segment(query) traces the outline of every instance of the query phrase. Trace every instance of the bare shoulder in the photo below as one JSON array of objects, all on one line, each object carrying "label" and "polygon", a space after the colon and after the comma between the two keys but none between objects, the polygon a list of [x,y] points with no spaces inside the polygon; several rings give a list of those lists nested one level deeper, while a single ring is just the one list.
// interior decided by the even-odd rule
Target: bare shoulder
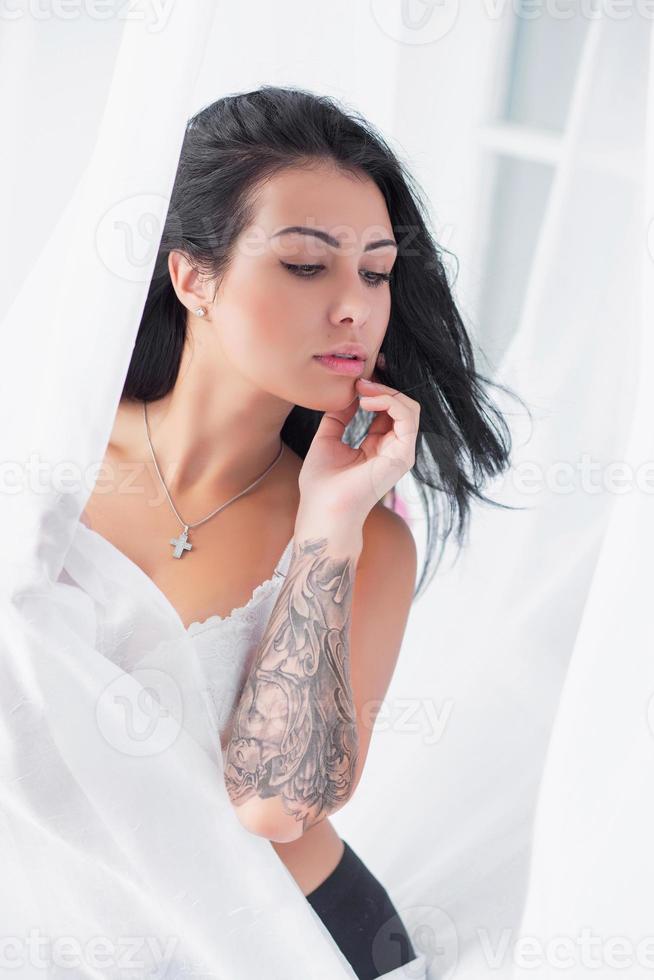
[{"label": "bare shoulder", "polygon": [[123,399],[119,402],[108,443],[108,450],[118,455],[129,456],[139,449],[143,437],[144,427],[143,405],[141,401]]},{"label": "bare shoulder", "polygon": [[414,535],[404,519],[379,501],[371,510],[363,526],[363,546],[359,562],[359,567],[372,561],[389,560],[400,563],[400,570],[405,576],[414,573],[414,582],[417,563],[417,550]]}]

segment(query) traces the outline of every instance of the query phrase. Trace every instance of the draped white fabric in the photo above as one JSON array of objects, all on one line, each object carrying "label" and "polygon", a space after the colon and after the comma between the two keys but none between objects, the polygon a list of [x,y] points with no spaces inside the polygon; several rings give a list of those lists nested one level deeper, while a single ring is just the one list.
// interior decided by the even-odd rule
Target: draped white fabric
[{"label": "draped white fabric", "polygon": [[[149,218],[156,231],[165,215],[196,75],[214,14],[211,1],[169,8],[166,31],[153,31],[147,19],[132,17],[105,35],[88,83],[93,99],[81,93],[79,126],[85,126],[90,156],[85,170],[76,156],[62,159],[79,176],[67,201],[67,182],[52,185],[54,230],[14,296],[7,295],[2,337],[8,372],[2,384],[3,528],[0,694],[2,754],[0,850],[0,973],[17,977],[204,977],[349,978],[352,970],[267,840],[245,832],[227,798],[219,754],[207,751],[204,732],[189,729],[174,695],[178,687],[142,666],[163,661],[169,640],[179,640],[179,622],[153,595],[139,608],[130,649],[138,651],[140,673],[101,655],[97,626],[114,599],[135,600],[114,551],[97,568],[91,553],[77,547],[78,521],[103,457],[127,368],[156,252],[130,257],[121,231]],[[11,42],[22,85],[4,93],[5,147],[23,135],[5,174],[22,194],[32,174],[33,133],[26,120],[50,85],[59,91],[58,114],[74,111],[76,91],[85,80],[71,77],[65,57],[52,77],[51,46],[62,24],[26,18],[4,27],[3,44]],[[174,733],[153,752],[128,752],[121,734],[127,705],[136,711],[153,689]],[[8,235],[43,246],[39,228],[27,237],[17,208]],[[176,664],[192,685],[193,655]],[[39,147],[42,174],[48,164],[46,140]]]},{"label": "draped white fabric", "polygon": [[631,170],[631,181],[607,178],[596,198],[603,220],[607,204],[613,217],[600,240],[613,261],[605,276],[596,269],[595,284],[602,281],[601,302],[607,310],[604,320],[592,325],[613,337],[613,349],[602,373],[595,375],[599,396],[588,405],[596,412],[609,384],[622,389],[610,397],[609,405],[620,408],[620,426],[611,459],[624,463],[587,594],[557,712],[539,798],[530,884],[520,935],[540,938],[538,957],[523,956],[517,963],[516,977],[550,978],[573,966],[575,977],[647,977],[654,971],[654,850],[651,845],[654,816],[654,625],[651,602],[654,528],[654,340],[654,29],[633,19],[628,29],[612,37],[606,23],[597,25],[590,44],[583,143],[613,150]]},{"label": "draped white fabric", "polygon": [[[521,975],[520,934],[543,944],[542,963],[529,945],[531,976],[548,977],[562,969],[546,943],[558,935],[572,940],[575,978],[585,975],[579,941],[584,926],[603,940],[606,959],[593,976],[613,976],[607,941],[618,935],[633,943],[634,963],[621,976],[645,976],[635,944],[651,931],[654,730],[652,628],[646,589],[651,580],[651,497],[636,485],[636,467],[652,456],[652,268],[654,241],[643,215],[653,216],[652,29],[648,20],[634,17],[622,21],[600,18],[591,23],[578,73],[565,146],[536,252],[521,326],[498,374],[530,403],[534,426],[515,415],[514,471],[492,494],[525,510],[473,509],[471,540],[455,566],[445,565],[415,608],[357,794],[333,819],[337,828],[386,885],[422,956],[397,976],[441,978]],[[14,261],[17,287],[2,295],[4,367],[0,396],[4,475],[0,690],[1,796],[0,973],[18,977],[351,977],[351,970],[268,843],[241,830],[226,797],[218,760],[204,749],[203,733],[184,728],[156,755],[116,751],[125,700],[138,705],[144,678],[105,659],[96,648],[97,618],[121,581],[117,567],[98,580],[75,547],[76,524],[93,484],[89,466],[102,460],[130,356],[156,250],[126,270],[111,229],[131,226],[146,209],[161,227],[197,74],[208,69],[213,3],[168,6],[166,31],[151,30],[147,18],[106,25],[97,53],[84,51],[88,69],[82,93],[68,79],[88,145],[86,167],[59,148],[60,179],[49,188],[51,234],[41,252],[47,228],[28,231],[16,207],[5,240],[18,243],[25,261]],[[3,187],[37,179],[25,113],[46,98],[53,73],[34,23],[26,20],[0,36],[13,53],[3,60],[2,120],[14,156],[0,160]],[[142,650],[160,652],[177,633],[169,611],[153,601],[140,620]],[[631,465],[631,492],[600,488],[612,464],[623,459]],[[66,561],[74,560],[89,589],[58,579]],[[408,481],[403,487],[420,538],[420,513]],[[43,465],[39,481],[26,467],[30,456]],[[584,479],[583,455],[597,468]]]},{"label": "draped white fabric", "polygon": [[[564,149],[541,228],[519,329],[497,375],[527,400],[534,419],[531,425],[515,402],[506,399],[517,440],[513,471],[490,496],[527,509],[511,511],[474,507],[470,542],[456,564],[447,564],[413,610],[401,656],[356,797],[333,821],[394,888],[401,915],[422,923],[417,940],[428,958],[428,976],[462,978],[529,976],[614,976],[645,977],[646,949],[637,943],[653,933],[652,855],[654,743],[651,584],[653,464],[652,239],[652,25],[633,12],[624,22],[601,18],[589,24],[567,124]],[[422,527],[417,500],[409,485],[405,489],[418,533]],[[624,937],[623,952],[611,952],[611,937]],[[583,926],[602,943],[584,941]]]}]

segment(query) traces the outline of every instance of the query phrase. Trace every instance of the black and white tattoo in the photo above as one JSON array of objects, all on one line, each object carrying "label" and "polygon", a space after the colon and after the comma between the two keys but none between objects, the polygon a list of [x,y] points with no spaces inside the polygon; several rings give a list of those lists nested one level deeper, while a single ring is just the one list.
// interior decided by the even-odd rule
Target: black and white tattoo
[{"label": "black and white tattoo", "polygon": [[330,557],[327,537],[295,542],[287,574],[238,704],[225,757],[225,779],[230,798],[237,807],[254,797],[265,799],[278,796],[284,811],[302,823],[302,832],[346,801],[353,781],[358,754],[358,737],[350,681],[349,634],[355,562],[349,557]]}]

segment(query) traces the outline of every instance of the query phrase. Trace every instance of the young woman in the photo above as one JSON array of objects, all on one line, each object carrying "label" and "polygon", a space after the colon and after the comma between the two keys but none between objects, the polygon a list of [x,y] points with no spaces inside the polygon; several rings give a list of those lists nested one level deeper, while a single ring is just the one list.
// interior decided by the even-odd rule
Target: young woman
[{"label": "young woman", "polygon": [[[106,456],[103,489],[90,495],[83,520],[144,570],[168,599],[191,634],[213,644],[234,620],[247,624],[238,636],[237,681],[219,727],[227,789],[244,827],[267,838],[360,977],[377,977],[417,956],[388,894],[328,820],[351,797],[361,776],[372,732],[372,706],[383,699],[393,672],[414,593],[417,549],[404,519],[383,504],[409,469],[421,491],[428,519],[425,570],[456,523],[461,538],[471,498],[509,463],[509,431],[487,398],[416,188],[378,132],[330,100],[301,90],[268,87],[221,99],[194,115],[187,129],[156,264]],[[119,482],[127,467],[132,473],[127,492]]]}]

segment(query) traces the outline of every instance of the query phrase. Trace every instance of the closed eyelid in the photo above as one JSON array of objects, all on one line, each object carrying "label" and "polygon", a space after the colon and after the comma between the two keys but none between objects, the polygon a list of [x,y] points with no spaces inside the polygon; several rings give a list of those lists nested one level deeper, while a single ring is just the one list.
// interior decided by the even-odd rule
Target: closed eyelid
[{"label": "closed eyelid", "polygon": [[[297,264],[327,264],[351,261],[353,256],[345,252],[340,253],[314,238],[307,239],[306,236],[299,236],[305,240],[288,243],[280,247],[279,243],[272,246],[272,254],[281,261]],[[389,271],[388,267],[392,268],[396,261],[397,251],[381,250],[372,249],[366,252],[354,254],[354,259],[365,263],[365,268],[370,268],[370,264],[380,262],[384,267],[385,271]]]},{"label": "closed eyelid", "polygon": [[[329,268],[324,262],[298,259],[292,261],[288,260],[280,260],[281,265],[287,267],[300,267],[317,271],[322,271]],[[389,275],[392,271],[392,265],[389,269],[384,268],[380,269],[370,268],[367,266],[358,267],[358,272],[365,272],[376,275]]]},{"label": "closed eyelid", "polygon": [[[289,264],[327,268],[331,266],[330,260],[333,256],[305,256],[287,255],[283,258],[278,260],[283,264]],[[384,261],[380,255],[376,263],[371,256],[362,256],[361,259],[363,264],[358,266],[359,271],[365,271],[377,273],[388,273],[392,271],[394,265],[394,261]]]},{"label": "closed eyelid", "polygon": [[[323,273],[325,268],[322,264],[316,263],[290,263],[282,261],[279,263],[291,275],[299,279],[303,279],[308,281],[315,278]],[[391,272],[382,272],[366,269],[357,270],[369,288],[377,288],[384,285],[390,287],[391,281]]]}]

